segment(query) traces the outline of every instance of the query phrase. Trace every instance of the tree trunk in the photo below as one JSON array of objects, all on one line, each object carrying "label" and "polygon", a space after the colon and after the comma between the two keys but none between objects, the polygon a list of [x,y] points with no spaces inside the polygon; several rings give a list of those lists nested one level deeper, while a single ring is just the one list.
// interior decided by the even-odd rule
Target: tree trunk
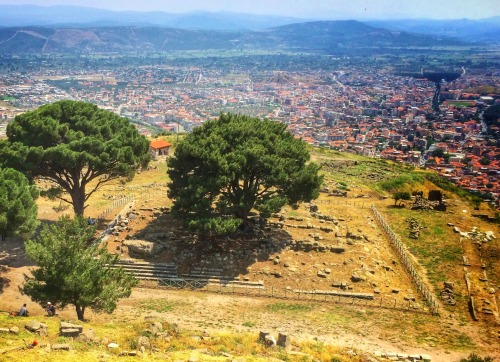
[{"label": "tree trunk", "polygon": [[81,188],[76,188],[72,190],[71,195],[72,202],[75,215],[77,215],[83,217],[84,213],[85,205],[85,188],[83,187],[79,187]]},{"label": "tree trunk", "polygon": [[83,321],[84,319],[85,306],[80,306],[79,304],[75,304],[76,311],[78,319],[78,320]]}]

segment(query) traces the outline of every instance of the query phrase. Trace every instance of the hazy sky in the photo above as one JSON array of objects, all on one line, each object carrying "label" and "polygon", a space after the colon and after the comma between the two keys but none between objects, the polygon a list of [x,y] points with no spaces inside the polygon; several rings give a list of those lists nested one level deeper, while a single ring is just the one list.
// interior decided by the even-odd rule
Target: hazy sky
[{"label": "hazy sky", "polygon": [[44,6],[57,5],[76,5],[122,11],[130,10],[139,11],[161,11],[173,13],[179,13],[200,10],[216,12],[223,11],[258,14],[264,14],[281,15],[302,18],[348,19],[415,18],[451,19],[463,18],[476,19],[500,16],[500,0],[495,0],[0,0],[0,4],[31,4]]}]

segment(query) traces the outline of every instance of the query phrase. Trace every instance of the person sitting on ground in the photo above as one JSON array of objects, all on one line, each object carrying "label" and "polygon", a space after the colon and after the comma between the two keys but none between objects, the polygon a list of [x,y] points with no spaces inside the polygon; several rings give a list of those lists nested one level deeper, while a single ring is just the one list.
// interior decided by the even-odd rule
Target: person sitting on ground
[{"label": "person sitting on ground", "polygon": [[55,306],[49,302],[47,304],[46,312],[47,312],[49,316],[51,316],[55,315]]},{"label": "person sitting on ground", "polygon": [[29,312],[28,312],[26,304],[23,304],[23,305],[20,310],[18,315],[21,316],[28,316]]}]

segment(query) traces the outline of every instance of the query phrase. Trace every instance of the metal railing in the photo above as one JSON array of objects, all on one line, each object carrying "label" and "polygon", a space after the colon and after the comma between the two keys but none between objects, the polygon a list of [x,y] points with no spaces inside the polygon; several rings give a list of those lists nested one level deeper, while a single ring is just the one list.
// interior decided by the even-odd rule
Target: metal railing
[{"label": "metal railing", "polygon": [[270,287],[268,288],[259,288],[249,285],[239,285],[219,283],[211,283],[206,280],[197,280],[178,278],[159,278],[157,286],[174,289],[188,289],[194,291],[250,297],[261,297],[294,301],[307,301],[333,303],[354,306],[379,308],[413,312],[426,314],[430,312],[411,299],[402,301],[395,298],[383,296],[371,296],[361,293],[354,293],[330,291],[320,291],[294,290],[287,288]]}]

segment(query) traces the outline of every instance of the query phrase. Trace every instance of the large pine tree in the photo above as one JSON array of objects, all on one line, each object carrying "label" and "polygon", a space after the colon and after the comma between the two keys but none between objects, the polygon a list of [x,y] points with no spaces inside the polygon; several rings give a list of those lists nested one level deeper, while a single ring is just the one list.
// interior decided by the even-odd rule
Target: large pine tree
[{"label": "large pine tree", "polygon": [[300,202],[312,200],[318,196],[322,178],[318,173],[319,165],[309,161],[310,157],[306,144],[286,130],[286,124],[242,115],[222,114],[218,120],[209,121],[197,128],[176,147],[175,154],[169,161],[169,195],[174,201],[172,210],[176,216],[186,221],[192,227],[200,231],[214,234],[229,233],[233,231],[248,218],[252,210],[258,211],[262,217],[266,218],[286,205],[295,205]]},{"label": "large pine tree", "polygon": [[53,187],[45,194],[59,199],[72,205],[76,215],[83,216],[86,200],[104,183],[123,177],[131,178],[139,167],[146,165],[150,158],[149,151],[149,143],[127,119],[89,103],[65,100],[42,106],[35,110],[18,115],[7,127],[8,144],[2,148],[3,163],[24,173],[29,177],[37,177],[51,183]]}]

